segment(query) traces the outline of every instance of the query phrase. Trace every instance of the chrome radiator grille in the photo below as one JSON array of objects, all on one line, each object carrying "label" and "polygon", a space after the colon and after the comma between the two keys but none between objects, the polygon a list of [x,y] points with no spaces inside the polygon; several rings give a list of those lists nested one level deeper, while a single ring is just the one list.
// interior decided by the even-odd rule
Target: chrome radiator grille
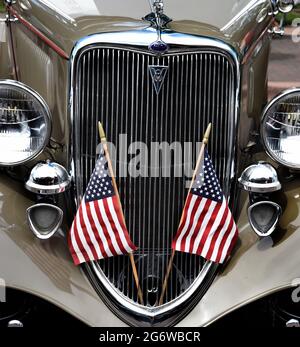
[{"label": "chrome radiator grille", "polygon": [[[183,143],[188,142],[195,144],[200,141],[203,133],[209,122],[213,122],[213,130],[210,141],[209,149],[224,191],[228,195],[231,166],[233,160],[232,135],[234,128],[235,93],[236,87],[234,64],[226,54],[203,49],[187,52],[175,52],[162,57],[155,57],[147,52],[127,50],[121,47],[89,46],[79,53],[75,61],[74,100],[75,109],[74,120],[75,165],[77,194],[80,199],[86,187],[95,163],[96,147],[99,142],[97,131],[97,121],[101,120],[106,130],[108,140],[116,145],[116,175],[128,229],[135,244],[139,246],[139,250],[134,254],[146,306],[154,306],[158,299],[167,263],[171,253],[171,240],[178,226],[187,191],[185,177],[176,177],[172,168],[170,177],[163,177],[161,170],[158,177],[120,177],[120,168],[125,165],[120,156],[119,134],[127,134],[128,147],[132,142],[141,141],[150,149],[152,142]],[[177,253],[165,300],[169,302],[187,289],[201,271],[204,260],[197,256]],[[128,257],[123,256],[99,261],[98,265],[112,284],[116,286],[123,294],[137,302],[137,297]],[[148,69],[148,65],[162,65],[170,67],[161,91],[157,96]],[[192,158],[194,167],[197,155],[193,149]],[[128,163],[133,158],[128,154]]]}]

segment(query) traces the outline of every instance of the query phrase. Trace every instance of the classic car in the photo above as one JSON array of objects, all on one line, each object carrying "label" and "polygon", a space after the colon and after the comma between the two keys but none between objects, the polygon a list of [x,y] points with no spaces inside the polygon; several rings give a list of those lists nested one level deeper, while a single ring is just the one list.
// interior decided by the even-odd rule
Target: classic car
[{"label": "classic car", "polygon": [[[6,303],[0,303],[0,322],[6,325],[25,325],[32,306],[42,302],[52,313],[55,320],[65,312],[70,319],[91,326],[206,326],[223,322],[234,311],[239,312],[242,307],[251,310],[251,303],[265,308],[266,318],[262,324],[272,325],[274,312],[286,312],[281,324],[297,324],[297,300],[292,300],[291,290],[300,276],[300,223],[299,138],[300,88],[288,89],[268,102],[267,73],[271,39],[277,32],[275,17],[279,12],[287,13],[293,9],[293,0],[213,0],[209,2],[194,0],[5,0],[6,14],[1,18],[0,67],[0,267],[2,302],[6,288]],[[113,146],[112,158],[128,230],[138,249],[133,255],[143,301],[139,300],[129,257],[125,255],[107,258],[74,266],[68,246],[69,230],[94,168],[99,140],[97,122],[102,121],[108,140]],[[171,242],[178,226],[188,186],[196,160],[196,149],[209,122],[213,125],[208,147],[219,180],[239,230],[239,237],[231,255],[223,265],[188,253],[176,252],[162,305],[159,301],[171,251]],[[166,154],[163,149],[170,146],[170,166],[161,168],[150,155]],[[136,159],[142,150],[141,142],[149,151],[147,159]],[[258,308],[251,317],[253,325],[260,324]],[[174,142],[181,148],[180,161],[175,160]],[[36,309],[36,324],[42,323],[46,317]],[[153,143],[167,146],[153,147]]]}]

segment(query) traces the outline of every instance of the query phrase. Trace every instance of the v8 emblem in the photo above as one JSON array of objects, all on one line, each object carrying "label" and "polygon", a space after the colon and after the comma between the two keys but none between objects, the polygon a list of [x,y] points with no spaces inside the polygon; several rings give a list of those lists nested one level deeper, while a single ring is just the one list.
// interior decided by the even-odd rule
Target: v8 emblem
[{"label": "v8 emblem", "polygon": [[169,68],[168,66],[150,65],[149,64],[149,69],[153,84],[154,87],[157,95],[160,93],[161,89],[163,84]]}]

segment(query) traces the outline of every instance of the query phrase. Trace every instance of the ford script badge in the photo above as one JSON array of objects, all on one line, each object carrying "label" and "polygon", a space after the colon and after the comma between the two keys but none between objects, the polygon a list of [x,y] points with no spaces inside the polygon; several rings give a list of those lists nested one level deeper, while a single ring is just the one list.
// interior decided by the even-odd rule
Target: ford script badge
[{"label": "ford script badge", "polygon": [[167,52],[169,48],[167,44],[160,39],[158,39],[158,40],[154,42],[149,45],[149,50],[159,55],[163,54]]}]

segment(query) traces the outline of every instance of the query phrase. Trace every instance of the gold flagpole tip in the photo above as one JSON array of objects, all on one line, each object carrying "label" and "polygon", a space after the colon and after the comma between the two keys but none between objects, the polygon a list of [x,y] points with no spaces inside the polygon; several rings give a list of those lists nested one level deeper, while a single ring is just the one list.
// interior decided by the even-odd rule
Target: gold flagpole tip
[{"label": "gold flagpole tip", "polygon": [[208,142],[211,131],[212,127],[212,123],[209,123],[209,124],[204,135],[203,139],[203,143],[205,144],[209,143]]},{"label": "gold flagpole tip", "polygon": [[104,131],[103,127],[100,121],[99,120],[98,124],[100,139],[102,140],[106,139],[106,135]]}]

